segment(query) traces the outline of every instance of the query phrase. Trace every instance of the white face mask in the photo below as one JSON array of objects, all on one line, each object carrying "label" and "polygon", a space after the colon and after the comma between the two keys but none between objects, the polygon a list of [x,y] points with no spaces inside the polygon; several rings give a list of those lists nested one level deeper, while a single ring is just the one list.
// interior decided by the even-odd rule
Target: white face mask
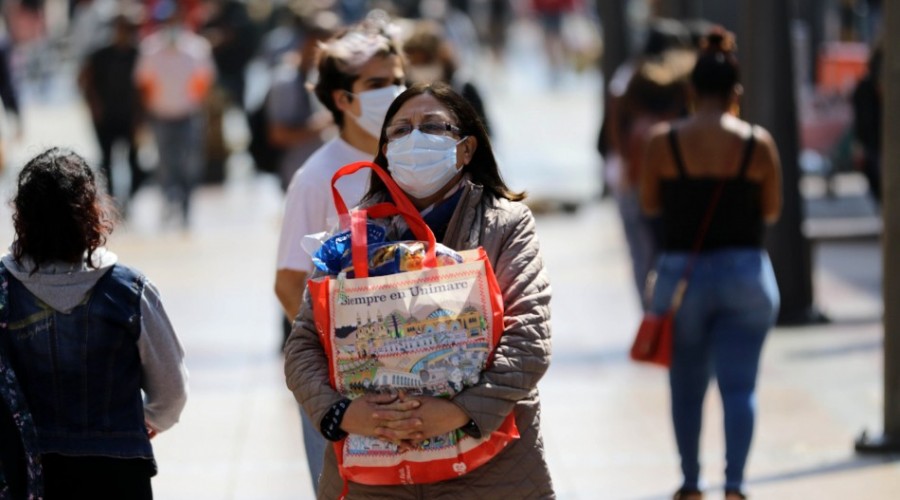
[{"label": "white face mask", "polygon": [[406,136],[388,143],[386,153],[389,171],[396,182],[406,193],[415,198],[422,199],[434,194],[447,184],[460,171],[457,167],[457,147],[465,138],[458,141],[447,136],[424,134],[417,129]]},{"label": "white face mask", "polygon": [[396,97],[407,88],[401,85],[393,85],[373,90],[365,91],[358,94],[352,94],[360,100],[361,116],[357,116],[348,111],[347,115],[351,116],[361,128],[374,138],[379,138],[382,125],[388,109],[390,105]]}]

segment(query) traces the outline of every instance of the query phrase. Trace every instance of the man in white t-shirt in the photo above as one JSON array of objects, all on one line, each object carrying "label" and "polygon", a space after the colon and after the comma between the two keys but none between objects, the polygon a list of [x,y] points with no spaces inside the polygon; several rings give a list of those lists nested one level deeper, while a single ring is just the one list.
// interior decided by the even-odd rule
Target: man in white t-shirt
[{"label": "man in white t-shirt", "polygon": [[[318,66],[319,78],[314,90],[317,98],[331,113],[340,131],[338,136],[330,140],[310,156],[294,176],[288,188],[278,250],[275,291],[287,318],[292,320],[298,315],[307,278],[313,270],[311,256],[300,246],[304,236],[332,229],[338,222],[331,194],[331,179],[339,168],[349,163],[372,160],[376,153],[381,126],[390,103],[403,90],[404,72],[402,59],[396,42],[385,34],[384,28],[364,23],[352,27],[323,45]],[[305,447],[313,485],[317,488],[326,443],[321,434],[318,422],[310,422],[307,415],[301,411]],[[357,205],[368,188],[368,171],[363,171],[340,180],[337,186],[348,207]]]}]

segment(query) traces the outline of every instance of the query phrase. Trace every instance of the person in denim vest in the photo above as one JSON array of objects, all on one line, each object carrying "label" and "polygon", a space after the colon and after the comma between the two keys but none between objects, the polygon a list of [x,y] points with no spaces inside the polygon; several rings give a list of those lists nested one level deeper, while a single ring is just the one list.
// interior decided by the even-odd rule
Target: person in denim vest
[{"label": "person in denim vest", "polygon": [[157,473],[150,438],[176,424],[186,401],[187,373],[183,363],[183,350],[163,307],[157,289],[138,271],[117,263],[117,256],[103,247],[113,225],[108,197],[98,192],[94,174],[83,158],[68,150],[52,148],[33,158],[19,174],[13,217],[16,239],[0,263],[0,303],[4,326],[0,324],[0,350],[16,375],[35,423],[37,447],[43,465],[45,498],[152,498],[150,478]]}]

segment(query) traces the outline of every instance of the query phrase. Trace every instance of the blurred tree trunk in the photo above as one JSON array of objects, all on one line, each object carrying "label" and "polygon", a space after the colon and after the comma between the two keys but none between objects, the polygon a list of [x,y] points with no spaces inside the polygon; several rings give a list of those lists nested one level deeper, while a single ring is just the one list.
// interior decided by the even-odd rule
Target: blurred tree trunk
[{"label": "blurred tree trunk", "polygon": [[790,28],[790,4],[781,0],[742,0],[741,28],[744,38],[739,43],[745,91],[742,108],[748,121],[764,126],[772,135],[779,149],[783,173],[783,211],[779,220],[769,231],[768,250],[772,260],[781,295],[780,324],[800,324],[818,320],[820,316],[813,305],[810,243],[801,230],[803,219],[802,199],[799,190],[798,139],[798,127]]},{"label": "blurred tree trunk", "polygon": [[900,441],[900,143],[896,139],[900,134],[900,89],[896,83],[900,80],[900,2],[884,2],[885,22],[883,32],[885,37],[882,82],[885,106],[883,116],[881,174],[883,179],[882,186],[883,243],[884,311],[885,433]]},{"label": "blurred tree trunk", "polygon": [[900,143],[894,139],[900,134],[900,90],[896,83],[900,77],[900,2],[890,1],[883,4],[884,14],[883,21],[884,49],[881,80],[883,91],[882,154],[881,161],[883,230],[882,234],[883,272],[883,321],[884,432],[883,436],[873,437],[864,434],[856,444],[857,451],[864,452],[892,453],[900,451]]}]

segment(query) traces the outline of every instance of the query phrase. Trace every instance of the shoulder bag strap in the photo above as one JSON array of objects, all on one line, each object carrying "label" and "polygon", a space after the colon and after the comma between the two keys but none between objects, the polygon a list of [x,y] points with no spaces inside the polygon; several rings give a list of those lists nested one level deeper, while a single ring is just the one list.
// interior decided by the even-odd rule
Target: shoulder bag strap
[{"label": "shoulder bag strap", "polygon": [[714,213],[722,194],[726,180],[722,179],[717,185],[696,236],[691,255],[673,294],[670,304],[670,311],[677,311],[680,306],[687,288],[688,283],[701,249],[713,217]]},{"label": "shoulder bag strap", "polygon": [[755,126],[751,125],[751,129],[750,136],[746,139],[744,153],[738,175],[739,178],[744,178],[751,162],[753,152],[756,141]]},{"label": "shoulder bag strap", "polygon": [[668,137],[674,161],[680,177],[686,177],[686,170],[677,137],[675,128],[671,125],[668,135]]}]

